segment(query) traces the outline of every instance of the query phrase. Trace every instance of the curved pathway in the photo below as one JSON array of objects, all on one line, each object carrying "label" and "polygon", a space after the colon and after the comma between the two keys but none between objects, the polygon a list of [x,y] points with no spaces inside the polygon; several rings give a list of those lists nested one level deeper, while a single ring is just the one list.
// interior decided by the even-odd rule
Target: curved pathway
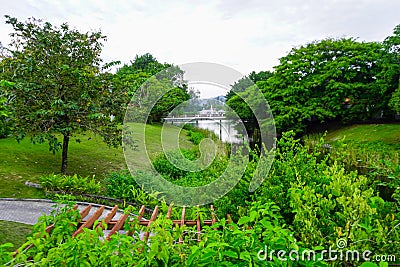
[{"label": "curved pathway", "polygon": [[[34,225],[38,220],[38,218],[44,214],[49,215],[54,208],[55,202],[45,199],[22,199],[4,198],[0,198],[0,220],[11,221],[27,224]],[[78,209],[81,210],[90,204],[92,205],[92,209],[87,217],[94,213],[101,205],[90,203],[80,202],[76,202],[78,205]],[[118,211],[115,217],[113,217],[117,219],[124,212]],[[106,210],[113,208],[106,206]]]}]

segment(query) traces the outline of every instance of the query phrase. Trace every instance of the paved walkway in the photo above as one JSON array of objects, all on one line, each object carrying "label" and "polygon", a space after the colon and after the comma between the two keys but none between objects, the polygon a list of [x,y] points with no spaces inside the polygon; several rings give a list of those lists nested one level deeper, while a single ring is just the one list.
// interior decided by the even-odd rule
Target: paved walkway
[{"label": "paved walkway", "polygon": [[[20,199],[4,198],[0,198],[0,220],[12,221],[27,224],[33,225],[37,222],[38,218],[44,214],[49,215],[54,208],[54,206],[56,203],[50,200],[42,199]],[[80,210],[84,209],[87,205],[91,204],[92,208],[88,216],[88,217],[95,212],[100,205],[82,202],[77,202],[78,206]],[[118,219],[122,212],[121,210],[115,215],[114,219]],[[107,209],[111,210],[111,207],[106,207],[106,211]],[[105,212],[102,213],[105,214]]]}]

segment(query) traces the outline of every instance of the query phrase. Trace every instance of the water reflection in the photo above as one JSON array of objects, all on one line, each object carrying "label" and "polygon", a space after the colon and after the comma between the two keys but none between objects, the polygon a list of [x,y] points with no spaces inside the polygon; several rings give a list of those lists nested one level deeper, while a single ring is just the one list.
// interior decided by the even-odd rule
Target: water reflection
[{"label": "water reflection", "polygon": [[235,123],[231,120],[196,120],[198,121],[182,122],[173,122],[174,126],[175,125],[183,126],[185,124],[189,124],[195,127],[208,130],[214,133],[224,142],[233,144],[234,143],[238,144],[243,143],[243,138],[239,134],[235,128],[234,129]]}]

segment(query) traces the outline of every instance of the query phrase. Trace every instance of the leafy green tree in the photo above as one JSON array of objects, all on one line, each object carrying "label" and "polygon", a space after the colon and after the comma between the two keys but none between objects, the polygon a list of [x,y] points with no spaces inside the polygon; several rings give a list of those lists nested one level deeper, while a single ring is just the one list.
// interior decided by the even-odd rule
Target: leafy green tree
[{"label": "leafy green tree", "polygon": [[154,56],[149,53],[140,56],[136,55],[134,60],[130,62],[132,64],[126,65],[125,65],[117,71],[121,74],[126,73],[130,74],[133,73],[142,72],[147,74],[151,76],[167,68],[172,66],[173,65],[167,63],[163,64],[157,61],[157,60]]},{"label": "leafy green tree", "polygon": [[232,118],[236,117],[231,114],[232,111],[239,116],[242,120],[248,133],[256,143],[260,138],[259,134],[260,132],[260,127],[255,116],[253,112],[243,99],[249,101],[255,106],[263,106],[262,103],[264,103],[261,99],[257,99],[258,94],[253,93],[256,89],[255,84],[258,82],[264,81],[268,79],[273,76],[273,73],[269,71],[264,71],[256,72],[252,71],[249,75],[244,77],[232,85],[231,89],[226,96],[227,100],[226,104],[233,110],[227,111],[226,116]]},{"label": "leafy green tree", "polygon": [[9,106],[10,99],[8,94],[8,90],[9,88],[14,86],[14,84],[3,80],[0,80],[0,138],[8,137],[6,136],[10,133],[11,121],[11,115],[10,104]]},{"label": "leafy green tree", "polygon": [[381,73],[379,74],[378,79],[382,88],[390,92],[390,91],[395,90],[392,94],[389,102],[389,106],[398,114],[400,114],[400,25],[397,25],[394,30],[393,34],[385,39],[383,43],[384,47],[383,64],[383,68]]},{"label": "leafy green tree", "polygon": [[387,107],[390,96],[391,89],[380,88],[376,78],[381,69],[382,45],[374,42],[358,42],[351,38],[342,39],[328,39],[308,44],[291,50],[288,55],[280,59],[280,64],[276,66],[274,75],[266,81],[258,83],[270,105],[272,109],[277,127],[280,131],[291,130],[302,132],[310,122],[322,122],[326,120],[333,119],[345,121],[364,120],[370,119],[384,112],[389,112]]},{"label": "leafy green tree", "polygon": [[265,81],[273,75],[273,73],[269,71],[262,71],[258,72],[252,71],[249,75],[244,77],[238,81],[233,84],[231,90],[226,94],[227,101],[236,95],[236,93],[243,92],[249,87],[255,84],[260,81]]},{"label": "leafy green tree", "polygon": [[127,104],[131,100],[131,104],[141,108],[156,100],[156,95],[162,92],[162,88],[167,88],[171,89],[162,98],[158,100],[151,112],[148,119],[148,123],[158,122],[178,105],[183,102],[189,99],[190,95],[186,83],[183,79],[183,72],[179,67],[166,63],[159,63],[155,57],[148,53],[141,56],[136,56],[134,61],[129,65],[125,65],[116,72],[114,79],[114,85],[122,89],[117,91],[125,91]]},{"label": "leafy green tree", "polygon": [[[255,116],[250,108],[242,98],[246,99],[251,96],[251,92],[253,88],[255,85],[253,84],[241,92],[235,93],[227,102],[227,104],[233,111],[230,112],[235,112],[241,119],[244,119],[251,122],[252,124],[256,120]],[[231,115],[229,110],[227,113],[227,117],[231,117]]]},{"label": "leafy green tree", "polygon": [[393,110],[397,112],[397,114],[400,114],[400,82],[399,85],[396,91],[394,91],[390,100],[389,105]]},{"label": "leafy green tree", "polygon": [[[172,110],[183,101],[189,99],[189,95],[184,91],[179,88],[174,86],[170,80],[166,79],[159,80],[154,77],[150,77],[135,93],[131,99],[130,105],[135,108],[135,112],[128,112],[131,117],[127,118],[131,121],[152,123],[156,122],[160,122],[162,118],[168,115],[168,112]],[[149,108],[152,108],[150,114],[147,112]],[[163,93],[167,90],[171,90],[166,93]],[[158,99],[161,95],[162,97]]]},{"label": "leafy green tree", "polygon": [[[24,23],[15,18],[6,15],[6,23],[12,26],[14,31],[9,35],[13,38],[10,47],[11,57],[3,60],[6,67],[2,74],[17,85],[13,87],[13,115],[16,121],[14,135],[20,140],[29,134],[33,143],[49,142],[50,150],[54,152],[62,147],[62,157],[61,172],[65,173],[67,169],[69,140],[77,133],[89,130],[102,136],[108,144],[116,146],[120,143],[120,132],[117,122],[110,120],[114,107],[104,104],[113,92],[104,81],[104,76],[101,72],[101,60],[100,55],[105,38],[100,31],[82,33],[65,23],[58,27],[32,18]],[[62,142],[58,139],[62,136]]]},{"label": "leafy green tree", "polygon": [[12,122],[11,113],[12,113],[10,103],[12,99],[12,95],[10,94],[9,89],[13,87],[15,84],[1,78],[3,73],[4,73],[6,68],[4,59],[10,58],[10,54],[6,47],[0,42],[0,138],[5,138],[10,132],[10,127],[12,126]]}]

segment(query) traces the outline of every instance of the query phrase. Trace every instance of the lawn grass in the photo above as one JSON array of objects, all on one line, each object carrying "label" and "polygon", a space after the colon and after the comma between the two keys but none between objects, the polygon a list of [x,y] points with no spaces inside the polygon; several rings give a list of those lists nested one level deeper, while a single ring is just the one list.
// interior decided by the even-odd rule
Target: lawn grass
[{"label": "lawn grass", "polygon": [[400,150],[400,123],[395,124],[361,124],[344,127],[334,131],[328,132],[325,138],[326,141],[334,145],[338,142],[342,141],[347,144],[347,151],[358,150],[357,154],[367,154],[365,156],[371,156],[370,160],[374,159],[376,161],[389,159],[390,161],[394,160],[393,163],[396,163],[398,159]]},{"label": "lawn grass", "polygon": [[[0,139],[0,197],[29,198],[43,198],[45,194],[40,190],[25,186],[25,181],[38,182],[41,175],[52,173],[59,173],[61,165],[61,151],[53,154],[49,151],[48,144],[32,144],[29,139],[25,139],[19,143],[15,139],[9,138],[4,139]],[[82,176],[90,176],[95,175],[100,179],[109,172],[125,169],[126,165],[123,151],[121,147],[117,148],[111,148],[102,142],[101,138],[92,134],[89,133],[76,136],[82,141],[78,143],[72,138],[70,142],[67,173],[72,174],[78,174]],[[161,125],[148,125],[146,128],[146,138],[147,150],[152,158],[154,154],[161,152],[162,148],[160,139],[162,127]],[[166,148],[173,147],[173,136],[179,134],[180,128],[170,125],[164,128],[166,139]],[[143,162],[147,157],[143,145],[139,145],[138,149],[135,153],[135,160],[133,161],[133,167],[139,169],[143,168]],[[182,130],[180,137],[182,147],[190,147],[192,144],[188,141],[185,130]],[[143,140],[139,140],[140,136],[135,131],[140,128],[140,124],[133,125],[134,138],[138,140],[138,144],[143,144]]]},{"label": "lawn grass", "polygon": [[345,138],[345,140],[352,140],[360,142],[368,142],[381,141],[385,143],[395,145],[400,144],[400,123],[393,124],[358,124],[345,127],[339,129],[331,132],[328,132],[326,136],[326,140],[331,141],[336,141]]},{"label": "lawn grass", "polygon": [[26,241],[26,237],[32,232],[32,226],[30,225],[25,224],[16,222],[4,221],[0,221],[0,244],[11,243],[15,246],[14,247],[9,249],[9,251],[14,251],[19,247]]},{"label": "lawn grass", "polygon": [[[131,123],[129,126],[131,131],[133,132],[132,137],[136,141],[137,150],[130,149],[126,151],[125,156],[131,168],[141,170],[149,170],[151,166],[150,160],[152,160],[160,153],[180,148],[189,149],[193,147],[193,143],[188,140],[187,131],[178,127],[169,124],[165,124],[163,132],[162,133],[160,125],[147,125],[143,129],[143,124],[135,123]],[[144,135],[146,139],[142,139]],[[160,141],[164,139],[164,143]]]}]

